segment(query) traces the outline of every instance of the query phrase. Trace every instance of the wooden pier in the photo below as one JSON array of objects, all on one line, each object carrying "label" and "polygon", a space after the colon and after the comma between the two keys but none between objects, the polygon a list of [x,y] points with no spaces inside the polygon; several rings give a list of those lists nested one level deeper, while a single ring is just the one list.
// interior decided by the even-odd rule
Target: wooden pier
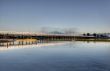
[{"label": "wooden pier", "polygon": [[7,46],[18,45],[29,45],[36,44],[40,42],[44,42],[57,41],[74,41],[72,40],[77,41],[92,41],[90,40],[94,41],[98,40],[102,41],[102,40],[106,41],[106,40],[110,42],[110,40],[108,40],[108,38],[101,39],[103,38],[90,37],[76,36],[72,35],[58,34],[59,35],[51,34],[15,34],[15,33],[13,34],[11,33],[12,34],[8,33],[3,34],[5,33],[0,33],[0,46],[5,46],[9,47]]}]

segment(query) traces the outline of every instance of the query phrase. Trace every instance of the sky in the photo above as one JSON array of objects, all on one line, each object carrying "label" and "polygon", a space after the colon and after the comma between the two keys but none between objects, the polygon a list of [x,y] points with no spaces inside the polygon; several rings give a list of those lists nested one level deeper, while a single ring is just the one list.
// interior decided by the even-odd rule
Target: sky
[{"label": "sky", "polygon": [[80,32],[110,32],[110,0],[0,0],[0,31],[9,31],[32,32],[36,32],[40,30],[44,27],[59,28],[74,28],[78,30]]}]

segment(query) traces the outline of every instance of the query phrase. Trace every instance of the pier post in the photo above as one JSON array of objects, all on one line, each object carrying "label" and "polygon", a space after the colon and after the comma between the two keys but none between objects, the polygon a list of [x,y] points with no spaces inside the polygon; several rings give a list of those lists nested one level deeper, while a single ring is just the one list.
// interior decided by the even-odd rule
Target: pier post
[{"label": "pier post", "polygon": [[8,41],[7,44],[7,49],[9,45],[8,46]]},{"label": "pier post", "polygon": [[22,44],[23,46],[23,41],[21,42]]},{"label": "pier post", "polygon": [[0,41],[0,45],[1,47],[1,43]]},{"label": "pier post", "polygon": [[27,45],[27,41],[25,41],[25,45]]}]

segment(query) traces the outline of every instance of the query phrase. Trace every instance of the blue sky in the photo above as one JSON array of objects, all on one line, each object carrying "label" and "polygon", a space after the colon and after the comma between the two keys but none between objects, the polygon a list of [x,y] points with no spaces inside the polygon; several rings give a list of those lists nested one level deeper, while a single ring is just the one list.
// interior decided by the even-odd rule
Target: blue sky
[{"label": "blue sky", "polygon": [[110,30],[110,0],[0,0],[0,30],[3,31],[30,31],[34,32],[39,31],[40,28],[45,27],[62,28],[75,28],[80,32],[109,32]]}]

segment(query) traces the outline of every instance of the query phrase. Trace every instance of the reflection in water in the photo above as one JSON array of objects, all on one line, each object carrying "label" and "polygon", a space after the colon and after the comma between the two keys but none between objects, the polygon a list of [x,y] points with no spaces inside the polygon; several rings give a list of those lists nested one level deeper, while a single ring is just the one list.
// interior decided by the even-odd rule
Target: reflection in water
[{"label": "reflection in water", "polygon": [[65,45],[69,43],[72,43],[70,42],[50,42],[48,43],[41,43],[29,45],[21,45],[13,46],[5,47],[7,46],[0,47],[0,51],[9,50],[22,48],[32,48],[37,47],[50,46],[60,45],[64,45],[65,43]]},{"label": "reflection in water", "polygon": [[[45,46],[41,44],[39,45],[28,46],[24,46],[21,48],[20,48],[21,46],[18,47],[19,50],[15,50],[5,51],[0,51],[0,71],[110,71],[110,44],[109,42],[103,43],[105,42],[100,42],[96,43],[92,42],[87,43],[87,42],[66,42],[64,43],[57,43],[45,44]],[[39,46],[41,47],[37,48],[35,48]]]}]

